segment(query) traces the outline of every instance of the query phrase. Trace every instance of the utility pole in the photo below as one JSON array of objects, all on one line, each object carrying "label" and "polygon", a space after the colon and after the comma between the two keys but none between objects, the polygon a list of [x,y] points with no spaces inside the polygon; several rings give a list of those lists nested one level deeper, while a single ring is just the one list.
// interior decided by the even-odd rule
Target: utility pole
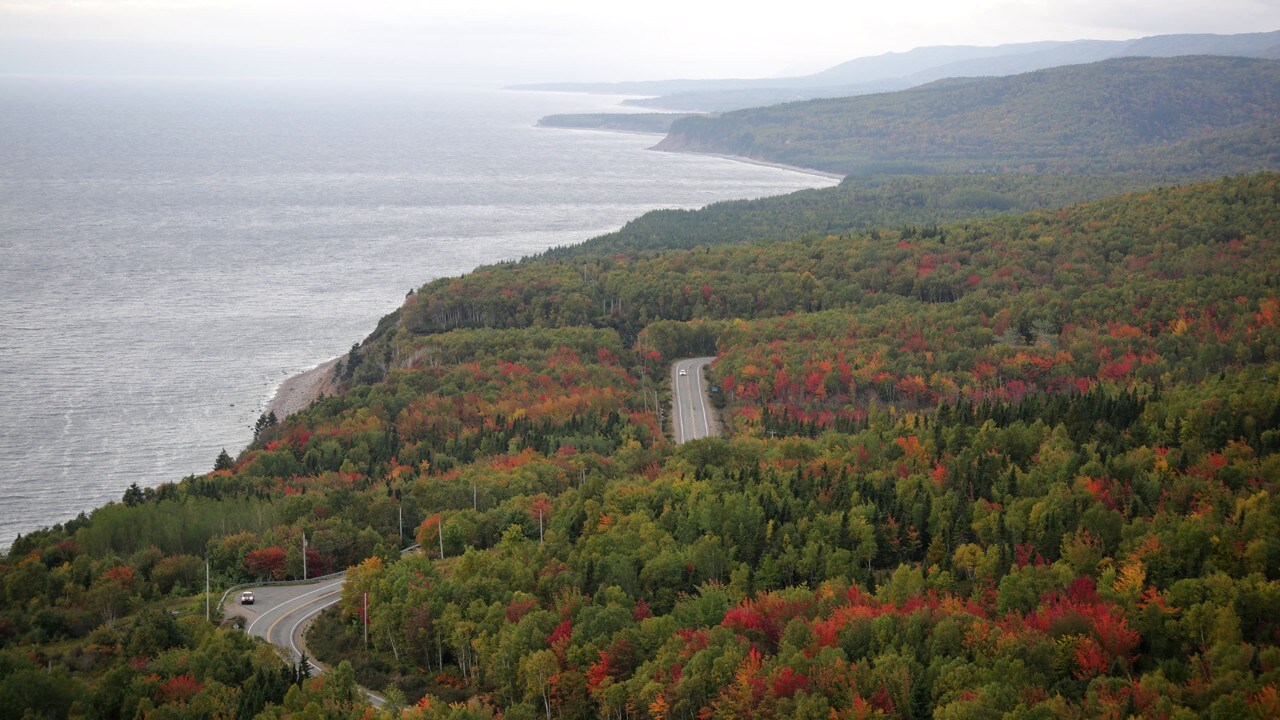
[{"label": "utility pole", "polygon": [[437,525],[438,525],[439,543],[439,555],[440,559],[444,559],[443,532],[443,520],[442,516],[438,514],[439,519]]},{"label": "utility pole", "polygon": [[403,509],[402,505],[398,505],[399,540],[401,548],[404,546],[403,539]]},{"label": "utility pole", "polygon": [[206,568],[206,589],[205,593],[206,607],[206,622],[209,622],[211,618],[210,599],[210,567],[207,555],[205,564]]},{"label": "utility pole", "polygon": [[366,590],[363,594],[363,606],[362,619],[364,627],[364,648],[367,652],[368,646],[368,628],[369,624],[368,609],[368,593]]},{"label": "utility pole", "polygon": [[302,558],[303,576],[303,580],[306,580],[308,575],[307,572],[307,542],[304,531],[302,535]]},{"label": "utility pole", "polygon": [[641,383],[641,394],[644,402],[645,410],[645,414],[649,413],[648,406],[648,401],[647,378],[644,366],[642,365],[639,372]]}]

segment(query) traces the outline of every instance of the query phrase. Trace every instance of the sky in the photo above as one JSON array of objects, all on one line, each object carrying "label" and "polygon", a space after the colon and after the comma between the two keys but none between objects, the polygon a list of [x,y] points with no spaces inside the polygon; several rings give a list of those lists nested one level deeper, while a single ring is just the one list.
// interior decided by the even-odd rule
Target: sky
[{"label": "sky", "polygon": [[787,0],[768,4],[743,0],[649,0],[619,3],[595,0],[0,0],[0,74],[161,75],[415,79],[436,82],[493,83],[787,76],[814,72],[854,58],[930,45],[986,45],[1043,40],[1124,39],[1171,33],[1235,33],[1280,30],[1280,0],[903,0],[869,3],[852,0]]}]

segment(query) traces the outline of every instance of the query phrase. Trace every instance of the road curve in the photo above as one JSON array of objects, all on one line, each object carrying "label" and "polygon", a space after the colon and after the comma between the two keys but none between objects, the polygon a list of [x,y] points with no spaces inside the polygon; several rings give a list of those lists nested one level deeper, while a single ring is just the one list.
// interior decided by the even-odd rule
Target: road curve
[{"label": "road curve", "polygon": [[[323,610],[340,601],[345,575],[310,584],[271,586],[267,585],[250,588],[255,596],[255,603],[251,605],[239,605],[240,592],[232,593],[224,605],[224,617],[240,616],[245,618],[245,633],[261,638],[282,649],[296,662],[306,650],[303,636],[311,620]],[[385,700],[380,695],[362,688],[373,704],[380,708]],[[315,674],[323,673],[327,668],[308,657],[309,664]]]},{"label": "road curve", "polygon": [[679,443],[717,435],[718,431],[706,390],[703,371],[716,358],[710,357],[701,357],[677,361],[672,367],[671,374],[673,392],[672,401],[673,432],[675,441]]}]

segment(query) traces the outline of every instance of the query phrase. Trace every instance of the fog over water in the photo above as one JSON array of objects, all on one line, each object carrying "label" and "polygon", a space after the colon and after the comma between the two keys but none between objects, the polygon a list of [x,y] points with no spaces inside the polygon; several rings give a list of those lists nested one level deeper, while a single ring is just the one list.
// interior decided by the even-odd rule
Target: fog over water
[{"label": "fog over water", "polygon": [[208,471],[221,447],[235,454],[251,438],[251,426],[281,380],[344,352],[424,281],[605,233],[652,208],[701,206],[717,200],[771,195],[835,182],[821,177],[707,157],[649,152],[654,136],[539,129],[533,123],[544,114],[609,110],[619,98],[385,84],[329,84],[271,81],[26,79],[0,78],[0,265],[0,548],[17,536],[119,498],[130,482],[146,486]]}]

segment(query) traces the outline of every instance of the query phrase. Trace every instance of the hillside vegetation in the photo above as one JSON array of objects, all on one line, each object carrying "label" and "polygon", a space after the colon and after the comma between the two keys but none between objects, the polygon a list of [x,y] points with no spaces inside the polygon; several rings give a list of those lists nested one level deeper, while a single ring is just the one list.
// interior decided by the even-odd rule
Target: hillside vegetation
[{"label": "hillside vegetation", "polygon": [[940,173],[997,172],[1148,173],[1166,171],[1189,160],[1205,173],[1252,171],[1274,167],[1280,143],[1275,119],[1280,108],[1280,62],[1245,58],[1181,57],[1166,59],[1125,59],[1056,68],[1011,77],[945,80],[901,92],[781,105],[676,121],[659,149],[726,153],[846,174],[878,172]]},{"label": "hillside vegetation", "polygon": [[[1123,59],[999,79],[951,80],[901,93],[775,107],[674,122],[667,147],[734,153],[852,174],[840,187],[647,215],[590,242],[424,284],[339,363],[331,383],[341,391],[288,418],[261,417],[251,446],[213,459],[213,471],[154,488],[131,487],[119,502],[15,541],[0,565],[0,718],[612,718],[643,720],[731,718],[1277,718],[1280,705],[1280,175],[1263,171],[1186,185],[1185,180],[1280,165],[1280,62],[1228,58]],[[206,571],[213,587],[298,578],[351,567],[340,604],[317,619],[307,643],[335,672],[318,678],[204,614]],[[707,353],[725,437],[674,446],[666,433],[670,362]],[[356,682],[388,694],[381,711],[366,705]],[[670,118],[634,116],[631,129]]]},{"label": "hillside vegetation", "polygon": [[1078,176],[1020,174],[884,175],[848,178],[838,187],[805,190],[774,197],[720,202],[698,210],[663,210],[650,212],[631,221],[621,229],[573,246],[558,247],[543,254],[545,258],[558,259],[607,253],[646,254],[669,249],[681,249],[741,242],[794,239],[809,235],[840,235],[911,226],[930,227],[946,222],[1057,207],[1127,191],[1151,188],[1160,183],[1161,176],[1134,175]]},{"label": "hillside vegetation", "polygon": [[[1280,175],[1262,174],[1120,196],[1029,214],[831,234],[790,235],[777,215],[774,240],[626,253],[611,244],[486,268],[424,285],[342,364],[343,392],[279,423],[263,422],[254,444],[210,474],[142,491],[71,523],[18,539],[0,569],[0,717],[147,717],[647,718],[1276,717],[1280,702],[1280,286]],[[354,566],[342,603],[312,630],[311,648],[341,668],[332,677],[307,679],[237,633],[204,625],[199,589],[207,556],[216,583],[299,576],[304,532],[311,571]],[[675,447],[665,438],[659,402],[670,360],[707,351],[719,356],[711,372],[730,435]],[[354,682],[391,690],[391,705],[377,714],[357,699]],[[426,551],[400,558],[399,512]],[[360,595],[369,592],[369,650],[364,650]]]}]

